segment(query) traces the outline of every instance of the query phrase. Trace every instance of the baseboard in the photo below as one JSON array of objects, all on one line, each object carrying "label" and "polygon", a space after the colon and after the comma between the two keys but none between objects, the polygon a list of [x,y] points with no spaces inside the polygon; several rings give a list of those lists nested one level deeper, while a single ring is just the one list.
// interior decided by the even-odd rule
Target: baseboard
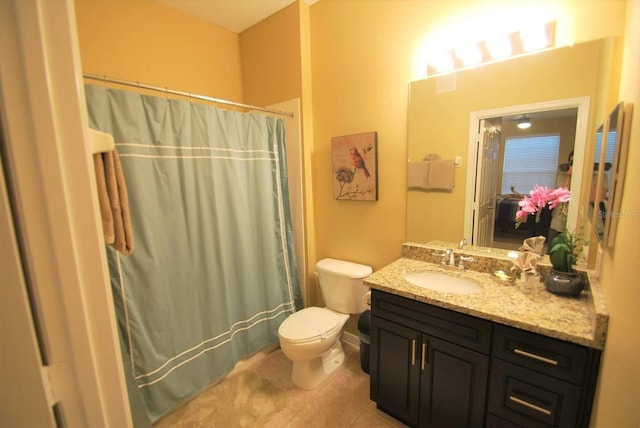
[{"label": "baseboard", "polygon": [[345,344],[359,348],[360,346],[360,341],[359,336],[355,335],[352,333],[344,331],[342,334],[342,340],[343,344]]}]

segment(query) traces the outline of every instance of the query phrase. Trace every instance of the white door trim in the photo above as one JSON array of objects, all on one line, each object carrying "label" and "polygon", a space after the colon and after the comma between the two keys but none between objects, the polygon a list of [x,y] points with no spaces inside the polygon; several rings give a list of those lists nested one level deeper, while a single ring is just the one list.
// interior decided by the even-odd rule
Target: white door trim
[{"label": "white door trim", "polygon": [[571,185],[571,195],[579,195],[570,200],[568,209],[567,226],[570,230],[575,230],[579,212],[578,212],[582,183],[582,168],[584,163],[589,113],[590,97],[577,97],[572,98],[520,105],[472,112],[470,118],[467,173],[464,222],[464,237],[471,243],[473,227],[473,210],[474,190],[476,185],[477,145],[477,138],[480,120],[495,117],[516,115],[534,111],[554,110],[568,108],[578,108],[574,153],[574,163]]},{"label": "white door trim", "polygon": [[[115,427],[132,427],[123,372],[101,228],[92,160],[88,147],[88,128],[73,4],[73,0],[0,0],[0,76],[0,96],[3,132],[5,140],[3,156],[17,224],[15,236],[23,249],[22,254],[33,309],[38,313],[38,322],[33,323],[41,333],[46,374],[51,382],[50,402],[61,403],[66,426]],[[13,386],[2,382],[2,394]],[[29,400],[20,408],[29,412]]]}]

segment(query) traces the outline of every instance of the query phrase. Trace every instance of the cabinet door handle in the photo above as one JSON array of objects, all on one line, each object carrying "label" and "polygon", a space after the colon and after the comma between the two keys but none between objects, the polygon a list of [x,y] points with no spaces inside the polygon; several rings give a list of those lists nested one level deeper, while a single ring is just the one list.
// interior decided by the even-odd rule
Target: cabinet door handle
[{"label": "cabinet door handle", "polygon": [[510,400],[517,403],[546,415],[551,415],[552,413],[551,411],[547,409],[528,402],[517,397],[513,396],[509,396]]},{"label": "cabinet door handle", "polygon": [[427,362],[427,343],[425,342],[423,342],[422,346],[421,365],[421,370],[424,370]]},{"label": "cabinet door handle", "polygon": [[538,355],[522,350],[516,347],[513,351],[514,353],[534,359],[543,362],[556,366],[559,364],[558,361],[551,359]]},{"label": "cabinet door handle", "polygon": [[412,354],[411,365],[414,366],[415,366],[416,354],[416,340],[412,340]]}]

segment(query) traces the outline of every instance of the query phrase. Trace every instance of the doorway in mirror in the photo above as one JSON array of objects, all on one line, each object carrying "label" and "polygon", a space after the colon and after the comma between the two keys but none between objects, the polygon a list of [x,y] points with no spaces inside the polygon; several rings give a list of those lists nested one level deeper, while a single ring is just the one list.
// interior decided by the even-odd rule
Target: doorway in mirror
[{"label": "doorway in mirror", "polygon": [[[587,111],[588,102],[582,106],[578,100],[566,100],[544,105],[515,106],[493,111],[472,113],[471,129],[478,129],[479,133],[469,143],[469,158],[474,159],[473,172],[468,174],[466,208],[471,214],[466,216],[470,223],[465,229],[465,235],[474,245],[512,250],[517,250],[527,238],[534,236],[544,236],[549,243],[549,235],[561,230],[562,224],[552,220],[554,216],[552,211],[545,209],[533,216],[529,216],[526,222],[516,229],[515,216],[524,195],[528,195],[535,185],[546,186],[550,188],[572,187],[573,158],[576,151],[584,153],[584,141],[582,137],[587,131],[579,129],[579,115],[581,107]],[[525,115],[531,124],[527,129],[517,126]],[[576,170],[577,177],[581,177],[581,171]]]}]

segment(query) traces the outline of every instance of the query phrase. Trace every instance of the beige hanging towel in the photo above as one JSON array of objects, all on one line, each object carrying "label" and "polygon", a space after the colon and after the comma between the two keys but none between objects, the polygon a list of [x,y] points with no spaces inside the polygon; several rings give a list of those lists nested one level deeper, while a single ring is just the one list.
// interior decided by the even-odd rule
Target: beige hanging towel
[{"label": "beige hanging towel", "polygon": [[427,189],[428,184],[429,162],[419,161],[421,162],[411,162],[411,160],[408,164],[408,174],[407,178],[408,182],[407,184],[409,188],[414,188]]},{"label": "beige hanging towel", "polygon": [[455,166],[453,160],[432,160],[427,162],[429,165],[427,184],[427,189],[432,190],[452,190],[454,186],[454,178]]},{"label": "beige hanging towel", "polygon": [[130,255],[135,247],[131,225],[126,184],[117,152],[113,150],[108,152],[94,154],[94,162],[103,230],[106,243],[111,245],[118,251],[126,255]]}]

